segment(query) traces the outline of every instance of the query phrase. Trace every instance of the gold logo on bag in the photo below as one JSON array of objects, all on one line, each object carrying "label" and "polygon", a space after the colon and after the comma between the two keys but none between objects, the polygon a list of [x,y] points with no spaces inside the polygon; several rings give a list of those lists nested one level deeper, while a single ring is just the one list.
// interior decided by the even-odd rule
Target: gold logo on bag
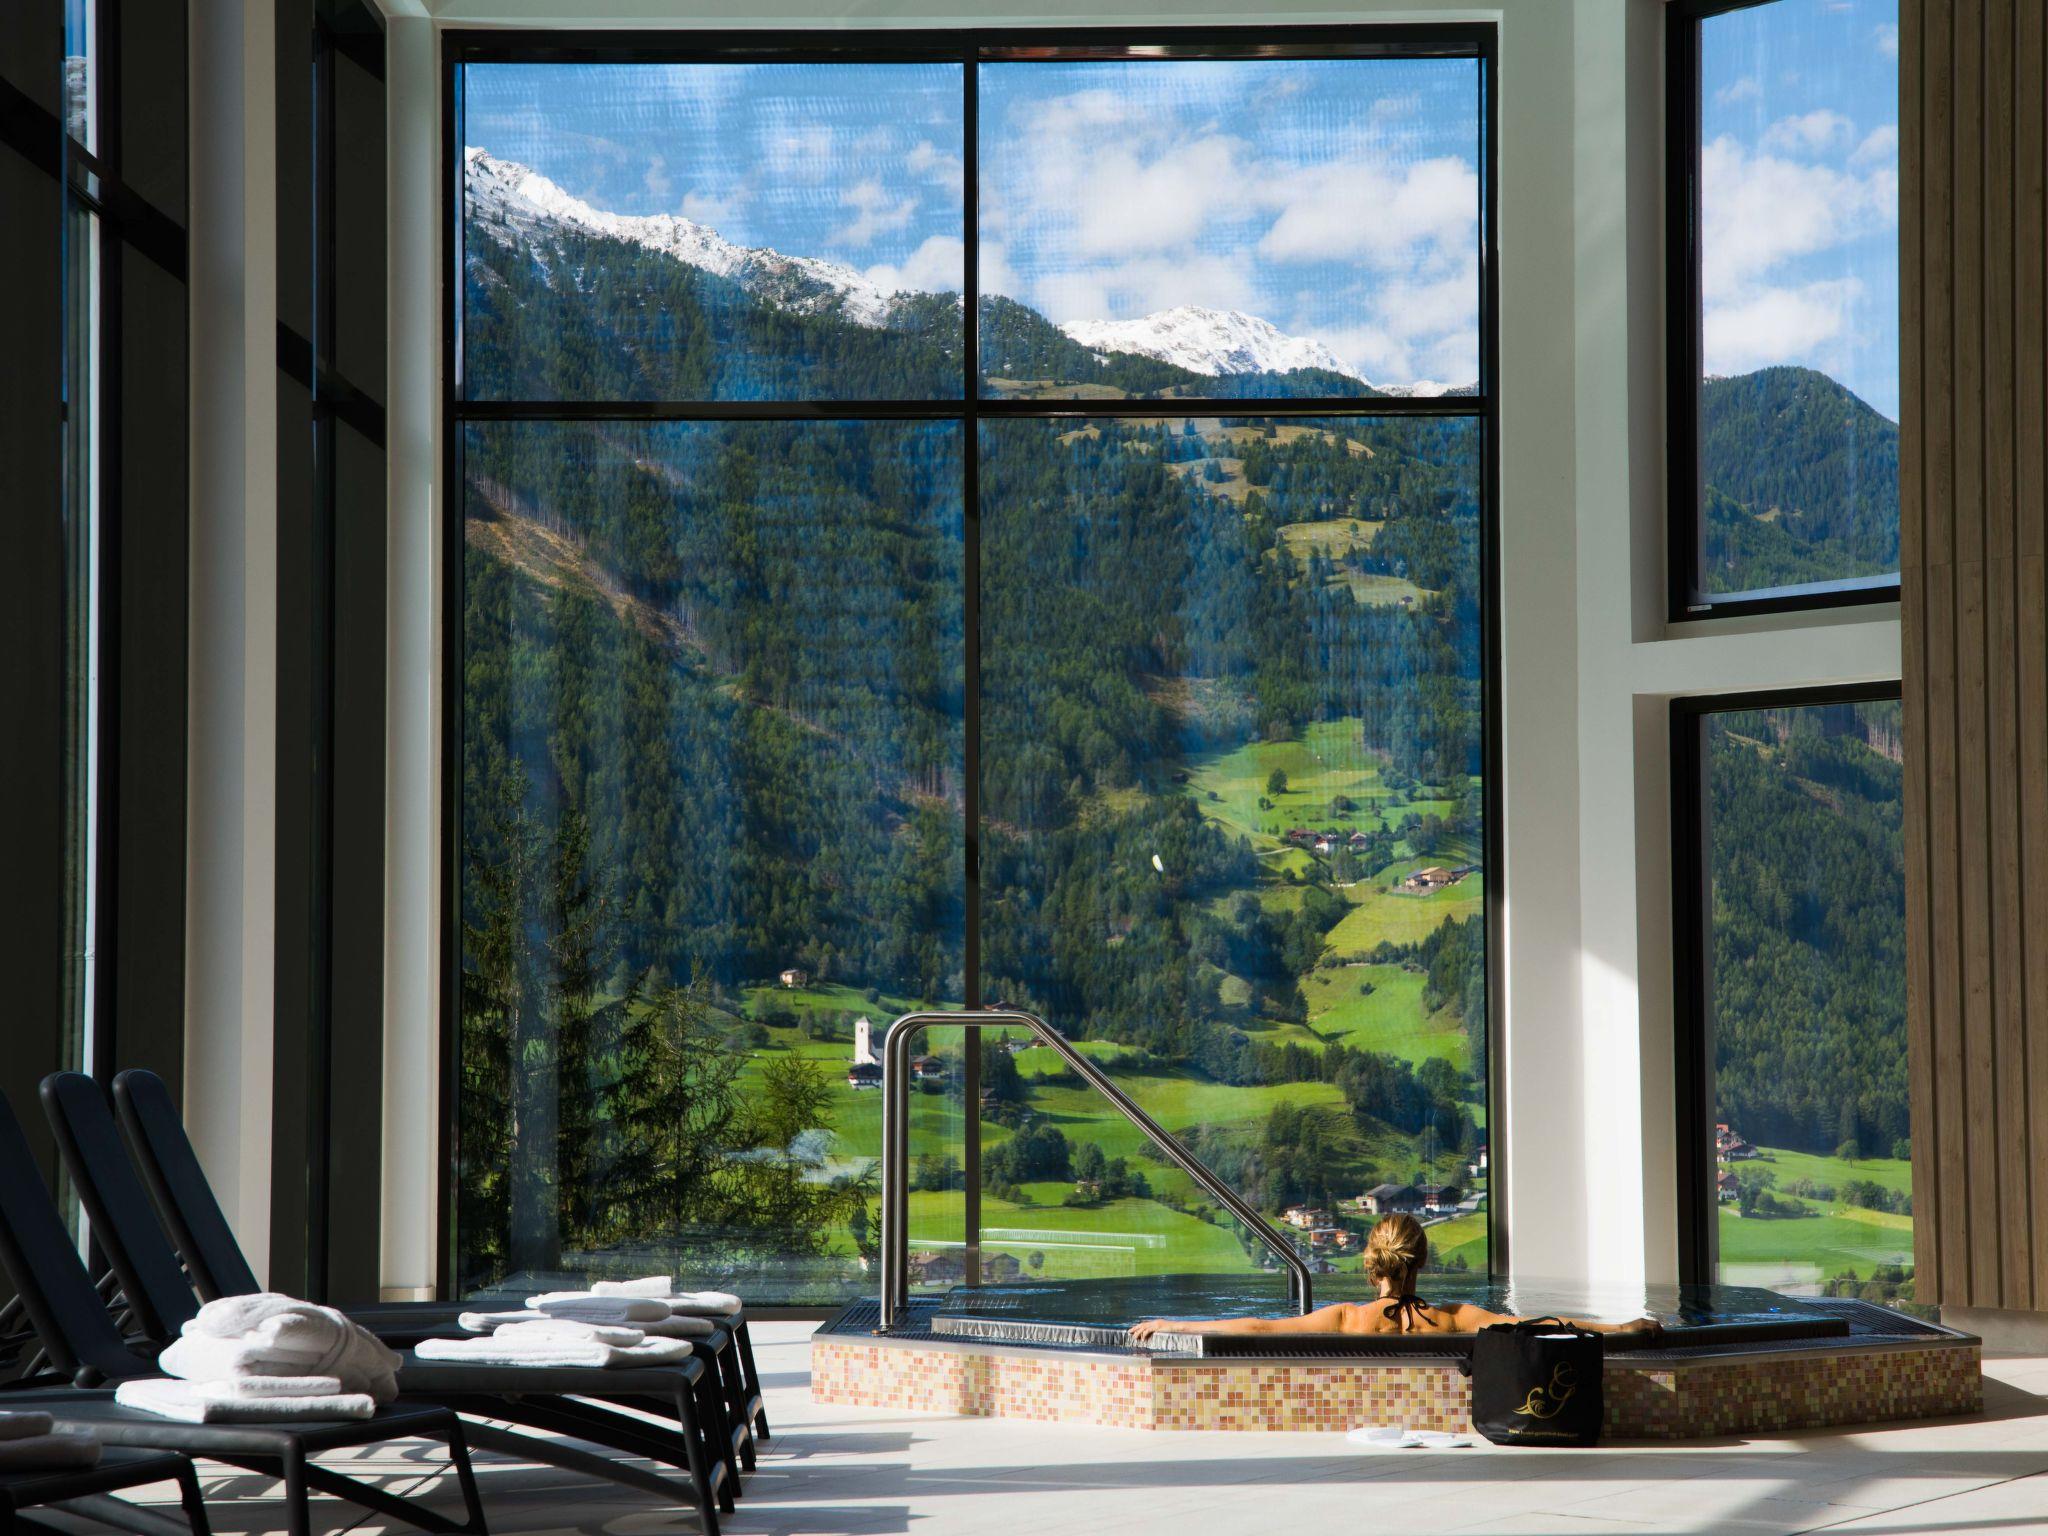
[{"label": "gold logo on bag", "polygon": [[1514,1415],[1546,1419],[1554,1417],[1576,1392],[1576,1373],[1569,1365],[1560,1364],[1554,1368],[1549,1384],[1531,1389],[1522,1405],[1513,1411]]}]

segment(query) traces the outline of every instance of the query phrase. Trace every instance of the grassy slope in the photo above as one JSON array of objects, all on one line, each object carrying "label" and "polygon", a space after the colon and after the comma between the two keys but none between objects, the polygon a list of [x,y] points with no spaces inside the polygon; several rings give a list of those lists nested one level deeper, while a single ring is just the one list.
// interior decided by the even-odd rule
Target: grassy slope
[{"label": "grassy slope", "polygon": [[1441,861],[1434,859],[1399,862],[1366,882],[1359,882],[1344,893],[1354,907],[1327,936],[1328,953],[1338,959],[1361,958],[1371,952],[1383,938],[1401,944],[1418,942],[1445,921],[1479,914],[1483,909],[1483,874],[1473,873],[1455,884],[1421,895],[1388,889],[1411,871]]},{"label": "grassy slope", "polygon": [[[1839,1202],[1799,1201],[1811,1214],[1800,1217],[1740,1217],[1730,1205],[1720,1208],[1718,1224],[1720,1263],[1743,1271],[1740,1277],[1762,1283],[1805,1283],[1850,1271],[1866,1279],[1878,1264],[1912,1263],[1912,1222],[1909,1216],[1868,1210]],[[1795,1178],[1805,1177],[1838,1189],[1849,1180],[1864,1179],[1896,1192],[1910,1189],[1910,1162],[1896,1159],[1866,1159],[1851,1163],[1831,1157],[1765,1147],[1763,1159],[1735,1167],[1767,1167],[1775,1173],[1780,1197]]]}]

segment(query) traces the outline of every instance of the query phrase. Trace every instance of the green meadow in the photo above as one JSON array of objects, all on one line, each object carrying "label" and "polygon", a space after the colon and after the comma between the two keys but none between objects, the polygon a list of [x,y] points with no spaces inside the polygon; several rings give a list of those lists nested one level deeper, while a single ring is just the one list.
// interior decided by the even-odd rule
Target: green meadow
[{"label": "green meadow", "polygon": [[1726,1277],[1744,1283],[1803,1287],[1848,1273],[1867,1280],[1878,1265],[1912,1265],[1912,1218],[1908,1215],[1867,1209],[1836,1200],[1819,1200],[1792,1194],[1792,1186],[1801,1179],[1838,1191],[1851,1180],[1868,1181],[1895,1193],[1911,1190],[1910,1160],[1883,1158],[1848,1160],[1784,1149],[1760,1148],[1761,1157],[1728,1166],[1737,1170],[1763,1168],[1775,1174],[1774,1197],[1800,1207],[1804,1215],[1741,1216],[1732,1203],[1719,1206],[1717,1226],[1718,1258]]}]

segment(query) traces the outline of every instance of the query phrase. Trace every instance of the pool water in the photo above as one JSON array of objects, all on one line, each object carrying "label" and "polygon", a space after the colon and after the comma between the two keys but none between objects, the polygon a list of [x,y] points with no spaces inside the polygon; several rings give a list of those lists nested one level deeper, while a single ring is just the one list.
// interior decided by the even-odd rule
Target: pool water
[{"label": "pool water", "polygon": [[[1287,1315],[1294,1312],[1281,1275],[1211,1276],[1190,1275],[1081,1280],[1040,1283],[1020,1282],[953,1288],[939,1300],[936,1315],[1123,1328],[1147,1318],[1197,1319]],[[1469,1302],[1498,1313],[1522,1316],[1562,1315],[1617,1323],[1648,1314],[1658,1318],[1675,1344],[1687,1330],[1754,1326],[1839,1317],[1839,1313],[1761,1288],[1730,1286],[1631,1285],[1599,1286],[1525,1279],[1495,1283],[1482,1276],[1426,1276],[1419,1293],[1434,1303]],[[1318,1276],[1314,1304],[1372,1300],[1378,1291],[1362,1274]]]}]

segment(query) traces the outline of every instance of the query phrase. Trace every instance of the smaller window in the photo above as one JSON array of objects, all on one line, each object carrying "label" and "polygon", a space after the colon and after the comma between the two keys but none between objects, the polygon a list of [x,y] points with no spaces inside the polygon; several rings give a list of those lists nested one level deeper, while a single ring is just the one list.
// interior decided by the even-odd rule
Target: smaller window
[{"label": "smaller window", "polygon": [[1669,42],[1671,600],[1674,619],[1897,598],[1899,556],[1898,0],[1681,0],[1672,7]]},{"label": "smaller window", "polygon": [[1896,686],[1688,701],[1674,705],[1677,909],[1683,1279],[1913,1305],[1912,1175],[1906,1028],[1901,706]]}]

